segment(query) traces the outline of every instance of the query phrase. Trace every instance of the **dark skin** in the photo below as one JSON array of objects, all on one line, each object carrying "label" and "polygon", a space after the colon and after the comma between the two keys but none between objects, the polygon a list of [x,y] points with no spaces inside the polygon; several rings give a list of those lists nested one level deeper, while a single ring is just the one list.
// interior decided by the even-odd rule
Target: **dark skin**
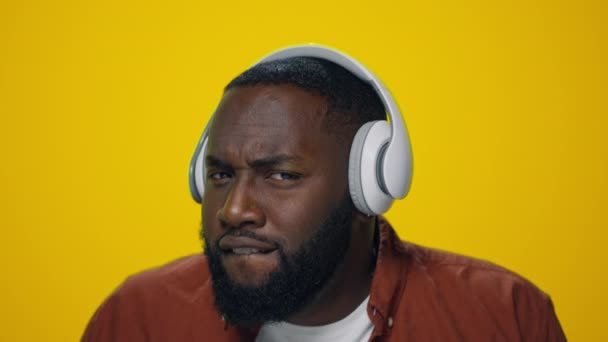
[{"label": "dark skin", "polygon": [[[348,161],[350,145],[356,128],[341,128],[340,132],[327,126],[325,119],[327,104],[325,99],[292,85],[259,85],[233,88],[225,93],[215,114],[206,155],[207,173],[203,211],[203,222],[212,246],[235,246],[221,239],[229,229],[249,230],[265,239],[267,247],[281,245],[287,254],[292,254],[318,230],[320,225],[341,202],[348,189]],[[340,320],[353,311],[369,293],[371,282],[371,260],[374,220],[354,210],[351,241],[343,262],[326,285],[309,305],[289,317],[288,322],[301,325],[324,325]],[[277,252],[270,249],[262,253],[224,255],[222,262],[231,279],[241,285],[258,286],[267,279],[268,274],[279,266]]]}]

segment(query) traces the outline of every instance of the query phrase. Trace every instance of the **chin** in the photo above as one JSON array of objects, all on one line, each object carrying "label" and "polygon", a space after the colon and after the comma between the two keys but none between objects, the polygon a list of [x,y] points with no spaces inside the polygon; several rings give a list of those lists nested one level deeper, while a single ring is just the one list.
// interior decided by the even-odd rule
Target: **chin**
[{"label": "chin", "polygon": [[227,274],[231,281],[240,286],[247,287],[258,287],[266,284],[268,281],[271,274],[279,269],[279,258],[275,255],[263,255],[242,256],[226,255],[222,255],[222,264]]}]

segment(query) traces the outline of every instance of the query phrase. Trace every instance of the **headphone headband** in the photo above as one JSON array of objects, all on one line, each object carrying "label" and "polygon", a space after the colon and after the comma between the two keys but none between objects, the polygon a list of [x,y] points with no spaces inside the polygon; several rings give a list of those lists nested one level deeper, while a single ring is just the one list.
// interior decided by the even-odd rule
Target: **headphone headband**
[{"label": "headphone headband", "polygon": [[390,92],[372,72],[355,59],[337,50],[322,46],[311,44],[284,48],[268,55],[255,64],[293,57],[310,57],[324,59],[339,65],[373,86],[381,99],[390,118],[391,130],[391,137],[381,162],[383,171],[379,175],[382,188],[393,198],[403,198],[409,190],[412,175],[411,158],[404,158],[404,154],[411,154],[411,148],[409,140],[406,136],[406,128],[399,108]]},{"label": "headphone headband", "polygon": [[[334,49],[312,44],[284,48],[272,53],[259,60],[255,65],[266,62],[293,57],[309,57],[323,59],[334,63],[342,67],[372,86],[380,98],[389,117],[389,122],[383,121],[374,121],[366,123],[355,136],[349,164],[349,185],[354,202],[358,209],[367,214],[379,214],[387,210],[394,198],[404,198],[410,189],[412,174],[412,165],[411,148],[405,125],[398,107],[390,92],[372,72],[352,57]],[[201,204],[204,191],[205,176],[204,155],[208,139],[210,123],[205,129],[194,152],[189,171],[190,190],[193,198]]]}]

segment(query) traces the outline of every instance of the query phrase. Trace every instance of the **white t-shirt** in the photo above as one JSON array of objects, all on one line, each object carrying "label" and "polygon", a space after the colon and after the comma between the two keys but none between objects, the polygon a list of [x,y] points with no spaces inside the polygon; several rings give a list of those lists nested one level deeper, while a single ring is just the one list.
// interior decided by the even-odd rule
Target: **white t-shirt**
[{"label": "white t-shirt", "polygon": [[369,299],[369,295],[357,308],[346,317],[339,321],[327,325],[319,326],[304,326],[296,325],[285,322],[269,323],[263,325],[256,339],[256,342],[308,342],[312,341],[351,342],[368,341],[373,329],[373,325],[367,314],[367,306]]}]

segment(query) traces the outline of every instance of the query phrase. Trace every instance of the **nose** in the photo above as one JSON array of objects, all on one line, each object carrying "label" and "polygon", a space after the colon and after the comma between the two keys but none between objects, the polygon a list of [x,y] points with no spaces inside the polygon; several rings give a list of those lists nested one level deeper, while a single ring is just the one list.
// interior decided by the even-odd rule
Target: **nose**
[{"label": "nose", "polygon": [[217,217],[225,228],[258,228],[264,226],[265,222],[265,214],[258,204],[258,199],[254,187],[254,181],[244,177],[240,179],[236,178],[228,192],[224,202],[217,212]]}]

